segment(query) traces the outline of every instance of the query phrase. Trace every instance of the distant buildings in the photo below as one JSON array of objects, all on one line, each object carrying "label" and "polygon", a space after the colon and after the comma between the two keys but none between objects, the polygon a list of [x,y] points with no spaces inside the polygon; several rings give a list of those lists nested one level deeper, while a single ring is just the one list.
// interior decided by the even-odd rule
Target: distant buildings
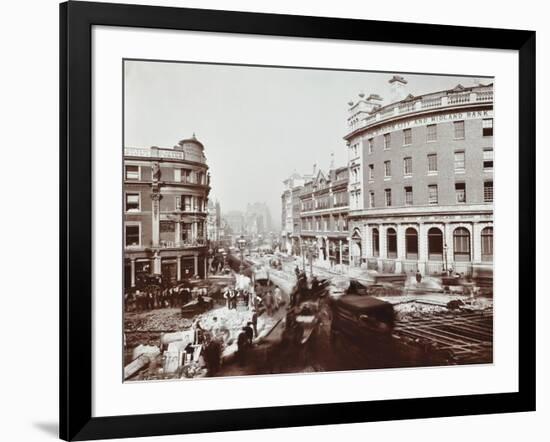
[{"label": "distant buildings", "polygon": [[162,275],[165,280],[177,281],[197,275],[204,277],[206,270],[207,249],[206,242],[207,202],[210,188],[208,171],[202,143],[194,137],[181,141],[171,149],[155,147],[143,148],[125,147],[124,152],[124,228],[125,288],[134,287],[140,275]]},{"label": "distant buildings", "polygon": [[207,237],[210,242],[218,243],[223,235],[222,228],[221,216],[221,212],[220,205],[218,201],[214,202],[209,199],[207,207]]},{"label": "distant buildings", "polygon": [[263,236],[271,232],[273,226],[270,212],[267,204],[260,202],[256,202],[247,204],[245,215],[246,231],[249,235],[254,236],[262,235]]},{"label": "distant buildings", "polygon": [[222,222],[227,226],[226,230],[226,234],[232,236],[234,242],[235,238],[242,235],[250,239],[267,238],[273,229],[270,211],[265,203],[259,202],[247,204],[246,211],[232,211],[226,212],[221,216]]}]

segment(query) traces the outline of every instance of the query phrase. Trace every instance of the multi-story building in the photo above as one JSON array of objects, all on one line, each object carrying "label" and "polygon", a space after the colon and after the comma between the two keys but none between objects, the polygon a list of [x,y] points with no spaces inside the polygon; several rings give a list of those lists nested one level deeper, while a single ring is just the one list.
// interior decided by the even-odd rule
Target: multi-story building
[{"label": "multi-story building", "polygon": [[424,274],[438,273],[449,268],[464,274],[492,274],[493,238],[493,86],[480,84],[470,87],[459,85],[452,89],[418,96],[408,95],[403,97],[407,82],[403,77],[395,76],[390,80],[393,96],[399,100],[382,107],[380,96],[360,96],[356,103],[350,103],[349,132],[345,137],[348,143],[350,179],[349,190],[350,197],[349,220],[352,263],[385,272],[407,272],[419,270]]},{"label": "multi-story building", "polygon": [[348,167],[330,169],[326,175],[320,170],[315,174],[313,178],[305,182],[299,193],[298,198],[300,202],[300,218],[299,247],[302,253],[310,254],[318,265],[328,266],[349,263],[348,240]]},{"label": "multi-story building", "polygon": [[209,242],[218,243],[222,235],[221,232],[221,214],[220,205],[218,201],[215,202],[210,199],[207,205],[207,238]]},{"label": "multi-story building", "polygon": [[205,277],[207,256],[206,235],[207,201],[210,188],[208,171],[203,144],[194,137],[183,140],[171,149],[155,147],[144,148],[126,147],[124,151],[124,223],[125,281],[126,287],[134,287],[141,274],[151,274],[162,275],[165,280],[177,281],[197,275]]},{"label": "multi-story building", "polygon": [[299,254],[299,244],[298,244],[300,228],[300,204],[299,195],[306,179],[311,179],[311,176],[303,176],[295,172],[290,177],[283,181],[285,191],[281,196],[282,211],[281,216],[281,243],[282,251],[289,254]]}]

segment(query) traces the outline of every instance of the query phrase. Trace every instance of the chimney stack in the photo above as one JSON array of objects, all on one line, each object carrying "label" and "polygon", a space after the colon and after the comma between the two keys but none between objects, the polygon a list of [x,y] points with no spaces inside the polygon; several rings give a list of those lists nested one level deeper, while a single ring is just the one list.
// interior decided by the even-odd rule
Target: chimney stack
[{"label": "chimney stack", "polygon": [[399,75],[395,75],[389,80],[390,88],[390,103],[394,103],[403,100],[406,96],[406,90],[407,80],[403,77]]}]

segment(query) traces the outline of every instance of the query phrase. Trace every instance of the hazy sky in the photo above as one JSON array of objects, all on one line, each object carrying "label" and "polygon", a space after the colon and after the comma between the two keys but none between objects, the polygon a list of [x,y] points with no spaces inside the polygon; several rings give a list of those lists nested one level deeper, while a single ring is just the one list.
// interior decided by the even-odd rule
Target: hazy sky
[{"label": "hazy sky", "polygon": [[[233,210],[244,210],[248,202],[265,201],[271,210],[272,220],[280,222],[282,181],[294,171],[311,174],[314,162],[325,171],[329,167],[331,151],[335,156],[335,166],[345,165],[347,161],[345,141],[348,100],[356,101],[358,92],[376,93],[382,96],[386,105],[390,97],[388,81],[394,73],[379,73],[180,63],[125,61],[125,146],[138,147],[158,146],[170,148],[182,139],[191,137],[194,132],[203,144],[211,174],[212,195],[220,201],[222,212]],[[408,80],[407,92],[415,95],[455,87],[458,83],[469,85],[474,84],[474,78],[401,74]]]}]

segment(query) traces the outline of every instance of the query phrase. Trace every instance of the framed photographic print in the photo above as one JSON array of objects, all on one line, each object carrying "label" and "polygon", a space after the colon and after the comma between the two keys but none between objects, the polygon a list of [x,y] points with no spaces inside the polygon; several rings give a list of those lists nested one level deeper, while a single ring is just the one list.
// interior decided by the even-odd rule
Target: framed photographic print
[{"label": "framed photographic print", "polygon": [[60,436],[66,441],[523,411],[535,409],[535,32],[527,31],[82,2],[61,4],[60,62],[61,150]]}]

